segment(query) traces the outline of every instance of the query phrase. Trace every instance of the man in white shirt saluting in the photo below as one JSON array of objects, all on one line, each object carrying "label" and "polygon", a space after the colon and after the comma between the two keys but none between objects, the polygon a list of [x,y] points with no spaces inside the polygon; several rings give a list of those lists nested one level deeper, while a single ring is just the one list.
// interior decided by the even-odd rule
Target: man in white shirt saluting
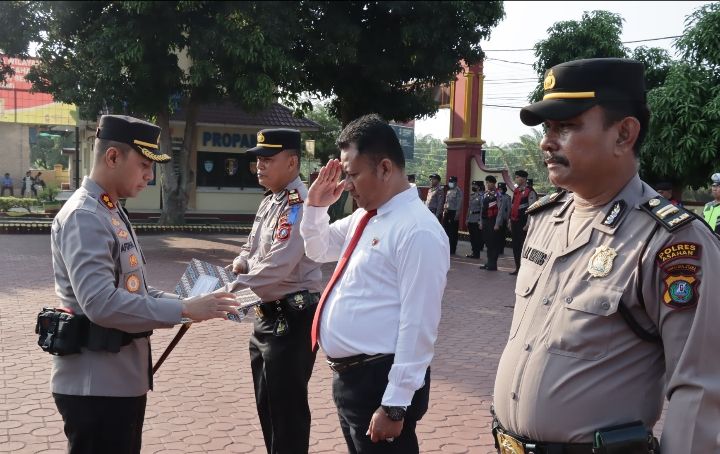
[{"label": "man in white shirt saluting", "polygon": [[[310,188],[300,228],[308,257],[317,262],[339,262],[320,300],[313,325],[311,343],[316,349],[318,338],[333,371],[333,395],[342,428],[350,453],[419,453],[415,427],[429,406],[430,365],[433,356],[449,262],[449,241],[443,229],[406,181],[404,156],[399,142],[391,127],[375,114],[359,118],[348,124],[337,140],[342,159],[329,161]],[[330,225],[326,207],[338,200],[343,190],[348,190],[359,207],[353,214]],[[344,171],[346,178],[338,181]]]}]

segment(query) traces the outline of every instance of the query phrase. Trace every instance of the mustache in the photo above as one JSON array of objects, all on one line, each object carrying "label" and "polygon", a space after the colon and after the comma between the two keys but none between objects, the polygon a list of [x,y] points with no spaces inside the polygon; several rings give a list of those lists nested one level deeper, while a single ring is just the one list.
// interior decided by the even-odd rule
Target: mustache
[{"label": "mustache", "polygon": [[559,155],[555,155],[545,154],[544,159],[544,163],[546,167],[550,164],[557,164],[567,166],[569,166],[569,162],[568,159],[563,156]]}]

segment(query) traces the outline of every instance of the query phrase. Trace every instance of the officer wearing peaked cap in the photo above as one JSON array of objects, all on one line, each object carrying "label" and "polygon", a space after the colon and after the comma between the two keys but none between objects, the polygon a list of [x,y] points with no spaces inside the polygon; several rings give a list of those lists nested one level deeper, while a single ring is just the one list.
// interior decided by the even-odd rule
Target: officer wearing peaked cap
[{"label": "officer wearing peaked cap", "polygon": [[440,222],[442,216],[445,199],[445,191],[441,184],[440,186],[441,178],[438,174],[432,174],[429,176],[431,184],[426,197],[425,204],[432,213],[437,217]]},{"label": "officer wearing peaked cap", "polygon": [[[541,145],[552,184],[568,189],[541,199],[529,208],[530,222],[515,290],[516,298],[509,339],[500,359],[494,390],[495,434],[499,452],[658,453],[716,453],[720,399],[720,362],[713,360],[712,353],[720,343],[720,305],[716,304],[720,283],[713,275],[720,252],[720,242],[702,221],[681,207],[673,206],[639,178],[637,156],[649,123],[645,94],[643,65],[637,61],[613,58],[570,61],[553,67],[545,75],[543,100],[521,109],[521,120],[527,125],[544,124],[545,132]],[[669,400],[659,448],[651,432],[662,411],[664,398]]]},{"label": "officer wearing peaked cap", "polygon": [[482,200],[485,187],[483,181],[472,181],[467,213],[467,224],[470,240],[472,252],[465,257],[479,259],[484,244],[480,227],[481,218]]},{"label": "officer wearing peaked cap", "polygon": [[448,181],[448,189],[446,193],[443,209],[443,213],[442,224],[445,231],[448,236],[450,245],[450,254],[455,256],[458,239],[459,220],[463,196],[462,190],[457,185],[457,177],[451,176]]},{"label": "officer wearing peaked cap", "polygon": [[94,145],[94,161],[91,173],[54,218],[51,233],[51,244],[56,293],[64,311],[50,310],[53,318],[64,312],[73,313],[72,321],[62,326],[66,334],[57,333],[57,338],[62,339],[65,352],[58,351],[56,343],[43,343],[45,350],[58,356],[53,357],[51,388],[56,405],[63,419],[69,453],[139,453],[147,392],[152,386],[149,336],[153,329],[171,327],[187,317],[197,321],[225,317],[228,312],[237,313],[232,294],[220,293],[180,300],[178,296],[151,288],[146,282],[145,257],[127,216],[118,203],[119,198],[135,197],[153,177],[153,162],[167,162],[170,158],[159,150],[160,127],[128,116],[104,115],[100,120]]},{"label": "officer wearing peaked cap", "polygon": [[256,311],[254,327],[249,346],[257,409],[267,451],[271,454],[308,453],[311,417],[308,401],[308,386],[316,356],[308,341],[315,311],[322,287],[320,265],[307,257],[299,227],[304,211],[303,201],[307,198],[307,190],[299,177],[301,138],[299,131],[291,129],[264,129],[257,133],[257,146],[246,152],[257,157],[257,172],[259,183],[268,190],[259,207],[248,239],[233,262],[232,269],[237,275],[235,282],[228,286],[229,291],[250,287],[264,302]]}]

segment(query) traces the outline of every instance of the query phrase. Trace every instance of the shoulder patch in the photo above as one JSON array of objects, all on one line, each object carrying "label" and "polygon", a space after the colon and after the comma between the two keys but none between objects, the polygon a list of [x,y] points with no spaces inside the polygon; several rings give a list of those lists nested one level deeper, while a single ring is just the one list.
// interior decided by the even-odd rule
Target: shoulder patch
[{"label": "shoulder patch", "polygon": [[288,191],[288,204],[291,206],[303,203],[303,201],[300,196],[298,190],[294,189]]},{"label": "shoulder patch", "polygon": [[555,193],[546,195],[528,207],[526,211],[527,214],[535,214],[540,212],[549,207],[554,205],[559,202],[566,193],[565,190]]},{"label": "shoulder patch", "polygon": [[696,217],[685,208],[673,205],[670,201],[662,197],[658,196],[641,205],[641,208],[646,212],[668,231],[672,232],[693,221]]},{"label": "shoulder patch", "polygon": [[677,242],[663,247],[656,255],[656,259],[658,266],[662,268],[668,263],[677,259],[690,259],[699,260],[701,257],[702,246],[700,244],[689,242]]}]

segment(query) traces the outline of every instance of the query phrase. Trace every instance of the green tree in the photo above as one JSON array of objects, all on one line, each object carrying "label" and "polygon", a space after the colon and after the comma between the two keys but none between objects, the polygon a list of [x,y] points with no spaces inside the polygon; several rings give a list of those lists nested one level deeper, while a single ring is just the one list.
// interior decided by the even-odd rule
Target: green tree
[{"label": "green tree", "polygon": [[330,111],[327,102],[313,104],[312,109],[305,113],[305,117],[319,124],[321,128],[320,131],[314,132],[303,133],[303,140],[307,139],[311,139],[315,140],[315,148],[314,155],[317,160],[324,164],[330,159],[339,157],[339,152],[336,145],[336,141],[342,129],[340,122]]},{"label": "green tree", "polygon": [[437,112],[437,104],[432,100],[430,88],[450,82],[461,69],[460,60],[475,63],[484,57],[479,42],[489,36],[491,30],[504,16],[502,2],[436,1],[412,2],[382,1],[368,2],[300,1],[295,23],[302,32],[293,47],[300,77],[292,92],[297,93],[309,91],[332,100],[330,106],[332,113],[345,125],[353,119],[365,114],[375,112],[387,119],[402,121]]},{"label": "green tree", "polygon": [[[163,210],[160,223],[183,224],[188,201],[189,186],[193,180],[189,160],[195,146],[197,109],[202,103],[219,99],[230,99],[249,111],[264,107],[274,100],[280,84],[294,73],[285,49],[292,28],[284,25],[291,22],[290,10],[277,2],[212,2],[208,1],[140,2],[99,1],[95,2],[40,2],[42,13],[48,19],[36,38],[39,42],[38,55],[41,61],[29,77],[37,90],[53,94],[57,100],[79,105],[82,117],[93,119],[102,111],[130,114],[155,120],[162,128],[161,151],[174,157],[171,162],[159,166],[163,197]],[[169,121],[172,111],[183,110],[186,121],[183,144],[179,149],[172,148]]]},{"label": "green tree", "polygon": [[[52,169],[54,165],[60,163],[67,169],[68,164],[68,156],[62,154],[62,147],[69,146],[67,138],[57,134],[39,133],[36,141],[30,145],[30,160],[35,168],[46,169]],[[74,149],[74,144],[71,145]]]},{"label": "green tree", "polygon": [[584,12],[580,21],[573,20],[557,22],[547,30],[548,37],[536,43],[534,49],[536,60],[533,67],[538,75],[538,85],[529,97],[531,102],[536,102],[542,99],[544,75],[547,69],[566,61],[588,58],[613,57],[627,57],[628,51],[621,42],[621,38],[623,18],[618,14],[607,11]]},{"label": "green tree", "polygon": [[429,175],[436,173],[441,176],[444,181],[447,170],[447,145],[441,140],[430,135],[418,136],[416,134],[414,146],[414,158],[406,161],[406,174],[416,174],[416,183],[421,186],[429,186],[430,182]]},{"label": "green tree", "polygon": [[[40,21],[42,17],[35,2],[19,1],[13,0],[0,2],[0,54],[12,57],[25,58],[29,57],[28,51],[30,43],[38,34]],[[0,61],[0,84],[15,73],[10,66],[4,61]]]},{"label": "green tree", "polygon": [[641,154],[641,165],[643,176],[650,181],[656,178],[671,178],[680,187],[688,185],[696,189],[707,185],[710,175],[717,170],[717,164],[720,158],[720,63],[720,42],[717,38],[720,33],[720,2],[702,6],[687,18],[684,34],[676,43],[684,60],[672,65],[663,85],[649,92],[648,101],[652,113],[649,133]]}]

